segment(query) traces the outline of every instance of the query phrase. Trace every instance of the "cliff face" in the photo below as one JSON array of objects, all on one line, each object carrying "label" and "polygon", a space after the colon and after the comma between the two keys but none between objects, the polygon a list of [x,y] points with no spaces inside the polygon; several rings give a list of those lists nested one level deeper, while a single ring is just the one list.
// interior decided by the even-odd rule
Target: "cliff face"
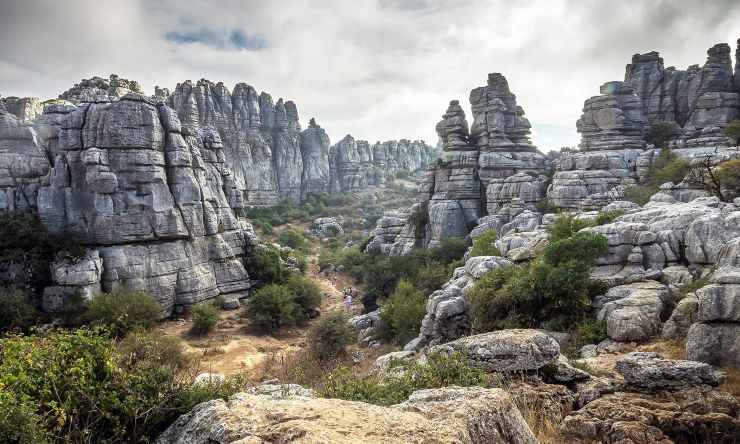
[{"label": "cliff face", "polygon": [[[672,67],[664,68],[663,60],[657,52],[635,55],[627,66],[624,80],[626,84],[632,87],[640,99],[643,113],[649,124],[664,122],[674,124],[676,128],[674,144],[678,147],[704,146],[710,144],[728,145],[730,141],[720,131],[727,123],[740,115],[740,85],[737,81],[738,77],[733,71],[730,46],[724,43],[712,46],[707,52],[707,60],[703,66],[693,65],[686,70],[678,70]],[[740,55],[740,41],[735,56]]]},{"label": "cliff face", "polygon": [[223,84],[206,81],[179,83],[173,92],[158,87],[154,97],[143,96],[137,83],[112,75],[109,79],[95,78],[83,80],[56,100],[45,102],[43,115],[37,115],[38,99],[0,99],[0,211],[35,211],[50,231],[70,235],[88,247],[88,255],[76,263],[52,263],[55,284],[44,291],[43,304],[48,311],[62,310],[69,296],[80,293],[84,296],[121,287],[149,290],[161,304],[163,317],[177,308],[224,294],[243,297],[252,284],[244,259],[258,242],[250,225],[242,216],[247,206],[276,204],[281,198],[297,202],[309,193],[359,191],[365,186],[383,183],[386,174],[402,170],[420,170],[430,162],[431,148],[420,142],[388,142],[371,147],[367,142],[356,142],[351,137],[332,148],[326,133],[312,118],[307,129],[302,132],[295,103],[273,98],[241,82],[231,93]]},{"label": "cliff face", "polygon": [[[254,237],[251,227],[235,217],[224,192],[230,176],[218,134],[192,125],[183,125],[174,111],[139,94],[129,93],[116,102],[85,104],[68,112],[61,120],[58,135],[58,149],[48,181],[38,192],[38,214],[50,231],[67,233],[91,247],[89,262],[100,262],[97,282],[85,282],[85,286],[97,284],[107,291],[120,287],[149,290],[161,304],[163,316],[171,313],[174,306],[191,304],[223,294],[244,291],[250,287],[249,276],[243,264],[243,258]],[[76,290],[76,283],[59,282],[59,286],[47,288],[45,302],[46,308],[64,306],[53,301]]]}]

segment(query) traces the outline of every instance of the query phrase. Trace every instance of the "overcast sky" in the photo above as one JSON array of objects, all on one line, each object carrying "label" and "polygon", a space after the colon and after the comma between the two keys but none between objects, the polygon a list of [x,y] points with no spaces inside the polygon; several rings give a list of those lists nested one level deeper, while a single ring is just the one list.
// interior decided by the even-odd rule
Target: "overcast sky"
[{"label": "overcast sky", "polygon": [[598,93],[601,82],[623,79],[625,65],[634,53],[660,50],[666,65],[681,68],[705,62],[707,47],[722,41],[734,45],[740,35],[740,1],[580,0],[501,1],[491,0],[105,0],[0,0],[0,95],[54,97],[83,78],[112,73],[139,81],[148,94],[158,85],[172,89],[183,79],[223,81],[230,89],[239,81],[296,103],[304,128],[311,116],[328,132],[333,144],[347,134],[370,141],[417,137],[436,144],[434,127],[451,99],[460,99],[470,117],[468,96],[471,89],[485,84],[488,72],[503,72],[533,126],[533,141],[544,151],[578,143],[575,125],[585,99]]}]

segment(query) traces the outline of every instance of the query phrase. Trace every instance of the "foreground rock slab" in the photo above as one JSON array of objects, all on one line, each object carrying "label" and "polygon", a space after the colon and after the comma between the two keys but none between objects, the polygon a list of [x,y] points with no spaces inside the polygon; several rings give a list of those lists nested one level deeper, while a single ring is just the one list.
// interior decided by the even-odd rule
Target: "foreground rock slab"
[{"label": "foreground rock slab", "polygon": [[189,413],[182,416],[159,437],[157,444],[298,443],[496,443],[533,444],[537,442],[510,396],[500,389],[447,387],[443,389],[424,390],[413,393],[407,402],[396,406],[384,407],[359,402],[277,394],[265,395],[236,394],[229,401],[213,400],[199,404]]},{"label": "foreground rock slab", "polygon": [[512,372],[537,370],[547,365],[556,363],[560,354],[560,348],[556,340],[541,331],[528,329],[510,329],[497,331],[466,337],[432,348],[432,352],[440,352],[444,353],[459,352],[468,360],[470,365],[489,371]]},{"label": "foreground rock slab", "polygon": [[718,386],[725,378],[724,373],[705,363],[693,361],[664,359],[658,353],[644,352],[634,352],[626,355],[616,363],[616,370],[622,374],[629,386],[643,390],[680,389],[702,385]]},{"label": "foreground rock slab", "polygon": [[732,395],[704,387],[687,389],[677,392],[664,392],[651,395],[645,394],[619,392],[594,400],[581,409],[566,417],[560,429],[567,437],[576,438],[571,442],[595,442],[629,444],[714,443],[735,443],[740,435],[740,421],[738,417],[738,402]]}]

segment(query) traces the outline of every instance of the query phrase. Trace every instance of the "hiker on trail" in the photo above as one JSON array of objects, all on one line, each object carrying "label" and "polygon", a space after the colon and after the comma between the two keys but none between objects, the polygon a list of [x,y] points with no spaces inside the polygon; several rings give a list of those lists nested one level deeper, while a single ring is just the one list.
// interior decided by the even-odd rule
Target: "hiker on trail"
[{"label": "hiker on trail", "polygon": [[351,311],[352,301],[352,294],[348,292],[348,293],[345,294],[344,301],[346,308],[349,311]]}]

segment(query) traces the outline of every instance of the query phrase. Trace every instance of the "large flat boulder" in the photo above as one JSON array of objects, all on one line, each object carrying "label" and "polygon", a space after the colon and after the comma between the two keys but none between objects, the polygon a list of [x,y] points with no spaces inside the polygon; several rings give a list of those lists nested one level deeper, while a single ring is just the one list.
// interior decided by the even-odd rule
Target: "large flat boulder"
[{"label": "large flat boulder", "polygon": [[616,364],[616,369],[624,378],[628,386],[642,390],[651,391],[667,389],[683,389],[699,385],[717,386],[724,380],[725,374],[708,364],[694,361],[665,359],[657,353],[645,352],[632,352],[619,359]]},{"label": "large flat boulder", "polygon": [[528,329],[508,329],[465,337],[431,348],[432,352],[452,353],[456,352],[461,354],[468,362],[472,366],[489,371],[511,372],[532,371],[557,362],[560,354],[560,348],[556,340],[541,331]]},{"label": "large flat boulder", "polygon": [[510,396],[501,389],[447,387],[442,389],[416,391],[405,403],[390,407],[383,407],[365,403],[332,399],[314,398],[294,390],[298,395],[238,393],[227,400],[212,400],[200,404],[174,422],[157,440],[159,444],[295,443],[461,443],[492,443],[536,444],[536,440]]}]

